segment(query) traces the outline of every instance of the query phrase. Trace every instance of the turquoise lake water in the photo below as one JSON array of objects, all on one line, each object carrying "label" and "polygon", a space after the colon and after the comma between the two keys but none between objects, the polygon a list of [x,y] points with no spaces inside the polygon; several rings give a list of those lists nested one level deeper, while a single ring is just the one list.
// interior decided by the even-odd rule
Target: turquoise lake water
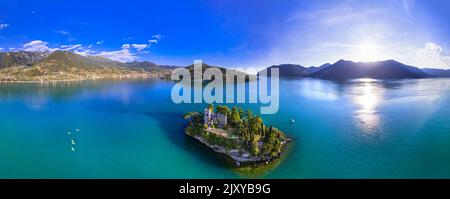
[{"label": "turquoise lake water", "polygon": [[[173,82],[160,80],[143,80],[139,81],[95,81],[47,84],[0,84],[0,178],[241,178],[242,176],[227,168],[222,160],[203,146],[186,137],[183,130],[186,123],[182,118],[183,113],[194,110],[201,111],[205,104],[173,104],[170,97]],[[432,79],[389,81],[379,81],[363,79],[342,83],[313,79],[299,79],[280,81],[280,111],[276,114],[262,116],[266,123],[278,127],[295,140],[290,153],[280,165],[262,178],[450,178],[450,79]],[[240,104],[258,114],[259,104]],[[297,122],[293,125],[289,123],[291,118]]]}]

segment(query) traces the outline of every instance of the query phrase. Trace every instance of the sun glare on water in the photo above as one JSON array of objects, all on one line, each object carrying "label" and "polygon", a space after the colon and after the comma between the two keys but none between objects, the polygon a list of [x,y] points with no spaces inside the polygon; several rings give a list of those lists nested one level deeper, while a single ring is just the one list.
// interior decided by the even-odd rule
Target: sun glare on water
[{"label": "sun glare on water", "polygon": [[378,131],[380,127],[380,116],[377,110],[377,107],[382,99],[381,98],[381,91],[374,84],[371,79],[361,79],[361,85],[354,89],[356,93],[354,100],[355,104],[359,106],[355,111],[354,115],[356,120],[357,126],[364,132],[368,133],[372,133]]}]

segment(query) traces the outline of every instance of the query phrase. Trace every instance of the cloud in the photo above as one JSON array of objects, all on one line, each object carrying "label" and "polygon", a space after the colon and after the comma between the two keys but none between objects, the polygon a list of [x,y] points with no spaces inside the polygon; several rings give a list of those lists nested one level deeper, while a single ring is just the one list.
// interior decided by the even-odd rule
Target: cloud
[{"label": "cloud", "polygon": [[[77,48],[74,52],[74,53],[85,56],[98,56],[121,62],[131,62],[137,59],[138,57],[130,50],[137,47],[132,45],[133,44],[124,44],[121,46],[121,50],[111,51],[104,51],[100,52],[92,50],[88,48],[87,49],[83,48]],[[140,46],[137,46],[138,47],[140,48]]]},{"label": "cloud", "polygon": [[140,51],[149,47],[149,45],[145,44],[124,44],[120,47],[123,49],[137,49],[135,50]]},{"label": "cloud", "polygon": [[116,51],[106,51],[98,52],[93,50],[87,49],[79,48],[75,50],[74,53],[84,56],[98,56],[110,59],[115,61],[122,62],[131,62],[137,59],[138,57],[128,49],[124,49],[126,48]]},{"label": "cloud", "polygon": [[88,47],[86,48],[81,44],[74,44],[62,45],[58,48],[52,48],[48,47],[48,42],[40,40],[35,40],[28,43],[24,44],[22,48],[10,48],[9,51],[18,50],[29,51],[36,52],[34,51],[45,52],[52,52],[57,50],[70,51],[83,56],[99,56],[110,59],[115,61],[124,62],[129,62],[133,61],[137,59],[136,53],[130,50],[135,49],[138,51],[144,49],[149,45],[145,44],[123,44],[120,50],[112,51],[101,51],[101,52],[93,50]]},{"label": "cloud", "polygon": [[74,41],[77,40],[73,37],[72,36],[68,31],[64,30],[56,30],[55,33],[60,34],[64,36],[66,36],[68,41]]},{"label": "cloud", "polygon": [[122,49],[118,51],[108,51],[110,52],[104,51],[98,54],[95,55],[98,56],[99,56],[107,58],[115,61],[124,62],[129,62],[133,61],[138,58],[133,54],[135,53],[131,53],[129,49]]},{"label": "cloud", "polygon": [[82,48],[78,48],[73,52],[75,53],[84,56],[98,56],[121,62],[131,62],[137,59],[138,57],[127,48],[122,48],[121,50],[113,51],[104,51],[100,52],[89,49]]},{"label": "cloud", "polygon": [[[76,47],[75,53],[86,56],[99,56],[107,58],[115,61],[124,62],[130,62],[135,60],[139,57],[135,55],[137,54],[136,53],[144,54],[142,53],[149,53],[146,51],[142,51],[147,48],[153,43],[157,43],[158,42],[155,38],[154,41],[149,40],[149,44],[124,44],[121,46],[121,50],[113,51],[107,51],[97,52],[89,49],[93,46],[90,46],[86,49],[82,49],[81,47],[77,48]],[[158,35],[154,37],[161,38],[161,37],[162,36]],[[102,43],[103,43],[103,39],[102,41],[97,42],[97,44]]]},{"label": "cloud", "polygon": [[342,6],[340,7],[336,7],[316,10],[308,12],[299,12],[295,14],[288,18],[286,22],[290,23],[299,20],[303,20],[312,22],[326,27],[338,25],[347,23],[353,21],[357,21],[365,19],[369,19],[373,16],[379,14],[381,10],[375,9],[355,10],[348,6]]},{"label": "cloud", "polygon": [[68,32],[64,30],[59,30],[55,31],[56,33],[64,35],[69,35],[69,32]]},{"label": "cloud", "polygon": [[[33,41],[32,41],[23,45],[23,47],[19,49],[19,50],[35,52],[37,51],[42,52],[52,52],[58,50],[68,51],[72,51],[83,48],[81,44],[78,44],[62,45],[58,48],[52,48],[48,47],[48,42],[47,42],[40,40],[35,40]],[[10,49],[11,51],[17,49],[13,48],[15,49]]]},{"label": "cloud", "polygon": [[160,40],[162,37],[162,35],[158,34],[157,35],[153,35],[152,37],[158,40]]},{"label": "cloud", "polygon": [[132,44],[131,46],[138,51],[140,51],[149,47],[148,46],[147,44]]},{"label": "cloud", "polygon": [[413,12],[412,11],[414,8],[414,0],[402,0],[403,7],[406,13],[409,17],[411,17]]},{"label": "cloud", "polygon": [[442,47],[434,43],[428,43],[426,44],[425,45],[425,51],[430,54],[435,55],[439,55],[442,51]]},{"label": "cloud", "polygon": [[47,45],[48,45],[48,43],[40,40],[35,40],[28,43],[24,44],[22,50],[27,51],[38,51],[42,52],[58,50],[58,49],[49,48]]},{"label": "cloud", "polygon": [[4,48],[0,48],[0,51],[4,50]]},{"label": "cloud", "polygon": [[102,40],[97,42],[96,41],[96,45],[102,45],[104,41]]},{"label": "cloud", "polygon": [[96,52],[92,50],[88,49],[81,48],[77,48],[74,52],[73,50],[74,53],[84,56],[96,56]]},{"label": "cloud", "polygon": [[[162,37],[162,36],[158,34],[159,35],[154,35],[151,37],[155,39],[152,39],[148,40],[148,44],[124,44],[120,47],[123,49],[133,49],[139,51],[141,51],[145,49],[150,47],[153,44],[157,44]],[[132,38],[130,37],[129,37],[130,39]]]},{"label": "cloud", "polygon": [[0,30],[4,29],[10,26],[10,24],[0,24]]},{"label": "cloud", "polygon": [[60,50],[70,51],[75,50],[83,47],[82,46],[81,44],[76,44],[74,45],[64,45],[60,46]]},{"label": "cloud", "polygon": [[443,68],[441,67],[449,68],[450,66],[450,54],[446,54],[443,52],[443,48],[439,45],[435,43],[431,42],[427,43],[426,43],[424,47],[417,52],[417,62],[421,64],[424,67]]},{"label": "cloud", "polygon": [[160,39],[161,41],[162,35],[158,34],[157,35],[153,35],[152,38],[154,38],[147,41],[149,42],[148,46],[152,46],[151,45],[159,43]]}]

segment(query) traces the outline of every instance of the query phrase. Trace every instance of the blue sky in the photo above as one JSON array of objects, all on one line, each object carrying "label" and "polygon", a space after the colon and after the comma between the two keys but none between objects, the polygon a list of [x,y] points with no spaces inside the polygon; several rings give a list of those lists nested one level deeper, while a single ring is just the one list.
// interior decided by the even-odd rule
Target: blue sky
[{"label": "blue sky", "polygon": [[450,68],[450,2],[445,0],[423,0],[335,1],[319,1],[215,0],[201,0],[121,1],[59,1],[55,0],[39,1],[27,1],[9,0],[0,2],[0,51],[37,50],[69,50],[84,55],[99,55],[120,61],[147,60],[162,64],[189,65],[196,59],[201,59],[207,63],[229,67],[255,69],[274,64],[293,63],[309,66],[335,62],[341,59],[360,61],[371,61],[392,59],[420,67]]}]

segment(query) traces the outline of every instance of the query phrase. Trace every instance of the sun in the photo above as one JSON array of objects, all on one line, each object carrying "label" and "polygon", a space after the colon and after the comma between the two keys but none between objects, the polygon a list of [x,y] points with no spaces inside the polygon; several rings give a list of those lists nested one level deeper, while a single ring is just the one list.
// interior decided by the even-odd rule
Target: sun
[{"label": "sun", "polygon": [[379,47],[373,42],[369,41],[365,41],[358,45],[357,46],[356,51],[357,59],[360,61],[376,61],[379,56]]}]

